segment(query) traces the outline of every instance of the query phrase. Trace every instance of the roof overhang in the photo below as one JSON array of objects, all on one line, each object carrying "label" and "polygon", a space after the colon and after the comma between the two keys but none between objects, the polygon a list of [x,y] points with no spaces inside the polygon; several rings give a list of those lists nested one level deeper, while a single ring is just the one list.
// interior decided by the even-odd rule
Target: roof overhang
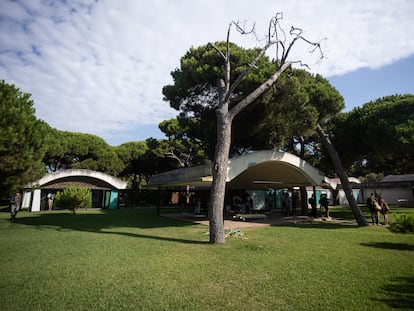
[{"label": "roof overhang", "polygon": [[117,189],[127,189],[127,182],[115,177],[102,172],[95,171],[83,169],[70,169],[56,172],[48,173],[38,181],[28,184],[26,188],[42,188],[53,187],[54,184],[62,183],[70,181],[75,181],[80,180],[80,178],[88,180],[95,180],[100,182],[100,188]]},{"label": "roof overhang", "polygon": [[[228,171],[227,185],[229,189],[252,189],[287,188],[298,186],[326,186],[325,175],[302,159],[292,154],[269,150],[254,152],[236,157],[229,160]],[[148,185],[150,187],[166,188],[183,187],[210,188],[212,181],[212,170],[211,165],[204,165],[188,168],[183,168],[155,175],[150,178]]]}]

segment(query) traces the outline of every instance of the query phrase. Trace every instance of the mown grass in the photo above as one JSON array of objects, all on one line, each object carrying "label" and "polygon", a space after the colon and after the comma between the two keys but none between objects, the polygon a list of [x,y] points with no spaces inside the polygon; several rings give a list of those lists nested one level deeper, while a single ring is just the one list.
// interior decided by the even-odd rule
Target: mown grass
[{"label": "mown grass", "polygon": [[[15,223],[9,222],[9,213],[0,213],[1,272],[0,277],[0,310],[270,310],[410,310],[414,304],[414,235],[393,233],[383,226],[360,227],[327,222],[243,229],[244,237],[227,237],[225,245],[212,245],[208,243],[208,227],[157,216],[155,209],[108,211],[80,211],[76,216],[64,211],[34,213],[20,212]],[[349,211],[344,208],[334,208],[331,216],[352,219]],[[413,209],[392,209],[391,219],[397,213],[414,213]]]}]

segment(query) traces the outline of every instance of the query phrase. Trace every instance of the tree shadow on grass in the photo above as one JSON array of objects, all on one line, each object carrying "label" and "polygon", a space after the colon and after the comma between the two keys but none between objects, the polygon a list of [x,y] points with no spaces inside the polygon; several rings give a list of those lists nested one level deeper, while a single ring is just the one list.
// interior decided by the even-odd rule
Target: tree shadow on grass
[{"label": "tree shadow on grass", "polygon": [[141,238],[158,240],[163,241],[177,242],[187,244],[209,244],[209,242],[207,241],[202,241],[192,240],[167,237],[152,235],[139,234],[130,232],[123,232],[105,231],[101,231],[98,233],[114,235],[118,235],[137,238]]},{"label": "tree shadow on grass", "polygon": [[413,310],[414,302],[414,279],[413,275],[408,277],[399,277],[391,280],[389,284],[385,285],[380,288],[384,298],[378,300],[392,308],[404,310]]},{"label": "tree shadow on grass", "polygon": [[201,241],[181,239],[170,237],[165,237],[154,235],[149,235],[127,232],[107,231],[116,228],[136,228],[143,229],[192,226],[194,224],[183,221],[157,216],[154,210],[150,211],[142,210],[134,211],[105,211],[93,213],[94,212],[79,212],[76,214],[72,214],[66,211],[61,211],[45,213],[23,217],[18,217],[14,222],[18,224],[34,226],[40,229],[45,228],[54,229],[60,231],[69,230],[108,234],[115,234],[139,238],[145,238],[184,243],[193,243],[198,244],[209,243]]},{"label": "tree shadow on grass", "polygon": [[413,251],[414,249],[414,245],[412,245],[404,243],[398,243],[380,242],[373,242],[369,243],[361,243],[362,246],[365,246],[377,248],[387,249],[409,251]]},{"label": "tree shadow on grass", "polygon": [[0,207],[0,213],[10,213],[10,207],[8,206],[4,207]]},{"label": "tree shadow on grass", "polygon": [[357,225],[353,225],[341,223],[327,222],[321,222],[316,222],[296,223],[275,224],[274,226],[292,227],[304,229],[343,229],[352,228],[354,229],[359,227]]}]

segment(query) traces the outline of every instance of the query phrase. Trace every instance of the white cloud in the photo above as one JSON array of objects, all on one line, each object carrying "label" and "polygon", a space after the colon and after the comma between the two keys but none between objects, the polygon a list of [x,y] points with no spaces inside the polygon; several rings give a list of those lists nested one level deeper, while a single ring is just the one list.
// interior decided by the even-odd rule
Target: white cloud
[{"label": "white cloud", "polygon": [[[414,2],[407,0],[367,1],[325,1],[319,0],[280,2],[276,4],[274,0],[192,1],[188,0],[170,1],[165,0],[121,1],[71,1],[66,4],[62,2],[27,1],[0,1],[0,77],[32,94],[38,115],[52,126],[64,130],[94,133],[106,139],[123,132],[129,133],[136,127],[151,124],[156,125],[162,120],[177,115],[162,98],[162,87],[171,82],[170,72],[179,65],[180,58],[190,47],[225,39],[227,28],[231,20],[247,20],[255,23],[259,34],[266,33],[268,20],[278,11],[283,11],[285,18],[283,22],[287,29],[294,25],[302,28],[309,39],[318,40],[328,37],[324,43],[325,59],[320,64],[315,64],[315,59],[302,50],[294,52],[293,57],[303,59],[312,66],[312,71],[328,76],[346,73],[362,67],[378,68],[414,53],[414,36],[411,17],[414,12]],[[241,45],[248,47],[255,45],[253,38],[240,38],[234,31],[231,38]]]}]

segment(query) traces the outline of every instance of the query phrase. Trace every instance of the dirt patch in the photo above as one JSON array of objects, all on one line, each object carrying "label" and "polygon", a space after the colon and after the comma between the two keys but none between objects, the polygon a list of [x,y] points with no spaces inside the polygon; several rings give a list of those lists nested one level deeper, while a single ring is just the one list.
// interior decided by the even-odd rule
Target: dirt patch
[{"label": "dirt patch", "polygon": [[[290,224],[307,223],[315,221],[314,217],[308,216],[292,215],[294,216],[286,216],[279,214],[271,214],[265,218],[257,219],[249,219],[245,221],[240,220],[226,219],[224,221],[224,229],[230,229],[245,228],[254,227],[273,226],[277,225]],[[204,216],[195,216],[189,213],[179,213],[175,214],[162,214],[161,216],[172,218],[208,226],[209,222],[208,218]]]}]

